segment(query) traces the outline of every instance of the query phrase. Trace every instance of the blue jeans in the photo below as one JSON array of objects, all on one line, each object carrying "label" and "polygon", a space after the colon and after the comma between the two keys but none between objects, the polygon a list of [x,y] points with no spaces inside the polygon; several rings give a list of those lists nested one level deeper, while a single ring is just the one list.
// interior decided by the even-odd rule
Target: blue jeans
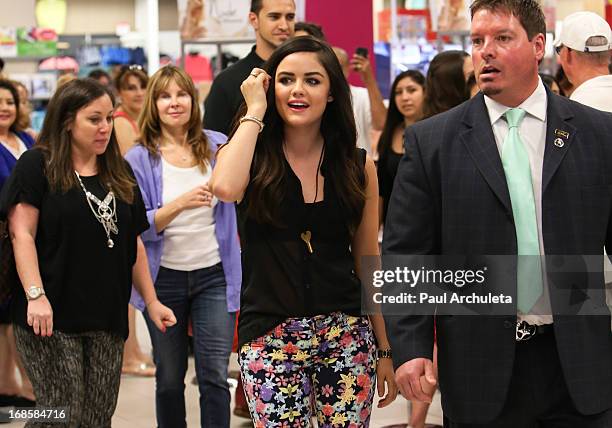
[{"label": "blue jeans", "polygon": [[229,359],[233,341],[236,313],[227,311],[226,294],[226,284],[223,269],[220,263],[214,266],[193,271],[179,271],[161,267],[155,285],[159,301],[174,311],[178,323],[163,333],[158,330],[149,318],[145,316],[152,340],[154,357],[156,365],[156,412],[158,427],[163,428],[177,428],[186,427],[186,417],[184,391],[188,357],[188,325],[190,318],[192,323],[196,373],[199,385],[201,426],[219,428],[230,427],[230,394],[227,380]]}]

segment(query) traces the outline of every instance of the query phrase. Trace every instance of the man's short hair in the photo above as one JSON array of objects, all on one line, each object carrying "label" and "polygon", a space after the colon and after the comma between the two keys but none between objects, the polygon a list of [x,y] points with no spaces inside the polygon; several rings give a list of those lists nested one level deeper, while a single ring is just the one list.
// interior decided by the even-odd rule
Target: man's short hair
[{"label": "man's short hair", "polygon": [[263,0],[251,0],[251,6],[250,11],[256,14],[257,15],[263,7]]},{"label": "man's short hair", "polygon": [[110,83],[112,79],[109,74],[105,71],[101,69],[95,69],[91,71],[90,71],[88,75],[89,78],[92,78],[96,80],[100,80],[102,78],[107,78]]},{"label": "man's short hair", "polygon": [[515,16],[519,21],[526,32],[529,40],[531,40],[538,34],[546,35],[546,23],[544,14],[540,5],[536,0],[474,0],[470,7],[471,18],[480,10],[488,10],[494,12],[505,12]]},{"label": "man's short hair", "polygon": [[295,25],[295,32],[300,31],[304,31],[309,35],[317,39],[322,41],[326,41],[326,38],[324,34],[321,26],[314,23],[308,22],[297,22]]},{"label": "man's short hair", "polygon": [[[576,51],[577,55],[593,64],[600,65],[608,65],[610,60],[610,50],[603,51],[587,52]],[[588,46],[595,47],[609,45],[608,40],[604,37],[599,36],[589,37],[586,42]]]}]

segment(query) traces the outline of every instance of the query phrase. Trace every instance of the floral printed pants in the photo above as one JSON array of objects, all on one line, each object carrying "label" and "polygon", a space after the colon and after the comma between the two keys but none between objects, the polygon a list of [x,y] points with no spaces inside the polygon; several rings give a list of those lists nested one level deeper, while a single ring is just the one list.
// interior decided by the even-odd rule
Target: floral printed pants
[{"label": "floral printed pants", "polygon": [[368,427],[375,388],[375,343],[373,333],[367,317],[356,317],[337,312],[332,314],[303,318],[291,318],[280,324],[269,333],[242,346],[239,356],[243,382],[249,408],[255,427],[310,427],[310,420],[315,410],[319,428],[354,427]]}]

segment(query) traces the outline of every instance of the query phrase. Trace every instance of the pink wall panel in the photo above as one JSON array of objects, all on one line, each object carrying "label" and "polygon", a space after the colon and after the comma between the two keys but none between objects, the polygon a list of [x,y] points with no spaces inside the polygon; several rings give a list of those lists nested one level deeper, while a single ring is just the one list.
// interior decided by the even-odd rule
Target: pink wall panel
[{"label": "pink wall panel", "polygon": [[[322,26],[329,43],[333,46],[338,46],[346,50],[350,58],[357,47],[367,47],[372,68],[375,71],[373,48],[373,9],[371,0],[306,0],[305,9],[306,21],[316,23]],[[363,86],[360,77],[353,71],[349,77],[350,83],[359,86]]]}]

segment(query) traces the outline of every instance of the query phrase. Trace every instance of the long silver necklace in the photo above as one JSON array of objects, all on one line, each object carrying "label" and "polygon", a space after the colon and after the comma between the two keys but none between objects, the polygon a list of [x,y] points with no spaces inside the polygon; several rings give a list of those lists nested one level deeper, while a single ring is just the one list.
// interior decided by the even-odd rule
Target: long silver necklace
[{"label": "long silver necklace", "polygon": [[[102,201],[89,191],[85,187],[78,172],[75,169],[75,173],[80,185],[86,196],[86,199],[91,210],[95,217],[102,225],[107,236],[107,245],[110,249],[114,247],[114,241],[110,238],[111,233],[118,234],[116,207],[116,201],[115,196],[111,189]],[[97,207],[97,209],[93,207],[92,201]]]}]

